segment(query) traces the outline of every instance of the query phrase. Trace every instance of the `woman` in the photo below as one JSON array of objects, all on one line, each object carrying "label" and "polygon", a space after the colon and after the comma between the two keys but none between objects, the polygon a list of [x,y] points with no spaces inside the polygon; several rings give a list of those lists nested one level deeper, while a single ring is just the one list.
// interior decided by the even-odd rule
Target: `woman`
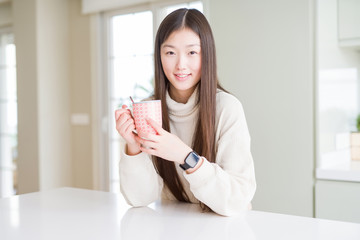
[{"label": "woman", "polygon": [[148,119],[149,124],[156,130],[157,134],[139,132],[137,136],[133,131],[135,127],[133,118],[126,106],[115,112],[116,126],[118,132],[126,140],[126,148],[121,157],[120,166],[120,181],[121,191],[128,203],[134,206],[145,206],[161,197],[167,199],[195,203],[200,203],[203,209],[210,209],[219,214],[229,216],[237,213],[242,210],[248,209],[255,192],[256,186],[253,162],[250,150],[250,138],[242,106],[236,98],[223,90],[217,79],[215,48],[215,44],[210,26],[203,14],[195,9],[179,9],[168,15],[159,26],[155,42],[155,91],[152,99],[160,99],[162,104],[162,126],[158,125],[154,120]]}]

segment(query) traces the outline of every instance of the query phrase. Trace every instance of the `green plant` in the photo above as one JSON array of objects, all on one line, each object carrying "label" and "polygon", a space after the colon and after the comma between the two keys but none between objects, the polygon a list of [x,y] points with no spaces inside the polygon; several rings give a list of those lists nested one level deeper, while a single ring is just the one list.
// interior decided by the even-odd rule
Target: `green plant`
[{"label": "green plant", "polygon": [[360,114],[359,114],[356,120],[356,126],[359,133],[360,131]]}]

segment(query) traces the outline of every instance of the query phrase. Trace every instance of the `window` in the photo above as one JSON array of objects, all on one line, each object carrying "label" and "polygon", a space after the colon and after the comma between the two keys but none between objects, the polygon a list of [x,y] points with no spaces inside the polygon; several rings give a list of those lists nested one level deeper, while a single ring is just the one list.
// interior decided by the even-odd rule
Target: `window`
[{"label": "window", "polygon": [[0,30],[0,197],[7,197],[16,194],[16,170],[17,148],[17,108],[16,85],[16,67],[15,54],[14,35],[8,30]]},{"label": "window", "polygon": [[328,69],[319,71],[318,84],[319,136],[319,147],[320,158],[318,163],[318,167],[333,165],[341,162],[350,160],[350,132],[356,130],[356,125],[355,121],[358,113],[358,73],[356,68],[342,68],[340,69]]},{"label": "window", "polygon": [[[129,96],[132,96],[135,101],[138,101],[149,96],[152,90],[153,68],[153,38],[152,11],[144,11],[142,12],[113,16],[110,21],[111,31],[111,49],[108,61],[109,65],[109,81],[109,107],[110,105],[109,114],[113,113],[116,108],[120,108],[124,104],[129,105]],[[115,129],[115,123],[113,117],[109,116],[110,124],[109,122],[110,142],[109,150],[110,162],[110,191],[115,192],[119,191],[119,180],[117,171],[118,167],[118,161],[120,158],[120,148],[123,143],[119,135]]]},{"label": "window", "polygon": [[153,64],[153,53],[154,45],[153,41],[156,33],[156,28],[165,16],[176,9],[185,7],[190,8],[195,8],[203,12],[203,6],[201,1],[197,1],[182,4],[166,6],[156,6],[125,12],[114,12],[106,14],[105,19],[107,42],[106,70],[105,72],[108,86],[105,93],[108,112],[104,119],[107,119],[108,145],[104,149],[108,149],[107,156],[109,174],[108,179],[110,192],[119,192],[120,188],[119,185],[118,164],[120,157],[120,152],[124,145],[124,142],[115,129],[114,111],[123,104],[130,105],[129,95],[136,101],[149,97],[153,91],[154,73]]}]

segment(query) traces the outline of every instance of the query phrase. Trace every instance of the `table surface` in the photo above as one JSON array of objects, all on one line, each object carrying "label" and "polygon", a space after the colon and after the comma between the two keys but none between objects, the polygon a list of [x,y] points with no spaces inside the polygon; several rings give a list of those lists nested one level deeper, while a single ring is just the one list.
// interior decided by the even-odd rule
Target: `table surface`
[{"label": "table surface", "polygon": [[133,240],[140,239],[236,239],[323,239],[360,240],[360,224],[319,219],[256,211],[248,211],[233,217],[225,217],[212,213],[202,213],[196,204],[179,203],[174,201],[153,203],[147,207],[133,208],[126,204],[122,196],[118,194],[89,190],[70,188],[61,188],[47,191],[27,194],[0,199],[0,239],[4,240],[11,239],[53,239],[84,239],[88,240],[95,239],[129,239]]}]

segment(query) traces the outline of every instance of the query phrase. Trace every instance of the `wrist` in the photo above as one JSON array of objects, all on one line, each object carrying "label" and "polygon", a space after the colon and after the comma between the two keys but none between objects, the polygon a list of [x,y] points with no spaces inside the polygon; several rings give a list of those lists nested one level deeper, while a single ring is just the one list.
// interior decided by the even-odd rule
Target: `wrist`
[{"label": "wrist", "polygon": [[191,148],[186,145],[182,154],[179,154],[178,164],[184,164],[185,162],[185,160],[189,153],[193,151],[192,148]]},{"label": "wrist", "polygon": [[125,151],[126,154],[130,156],[133,156],[139,154],[141,151],[138,145],[137,144],[133,145],[135,144],[126,144]]},{"label": "wrist", "polygon": [[201,158],[195,151],[191,151],[186,157],[184,160],[184,163],[179,165],[183,170],[194,169],[198,164],[200,160],[201,162]]},{"label": "wrist", "polygon": [[200,157],[200,159],[194,168],[187,169],[185,172],[188,174],[190,174],[194,172],[198,169],[200,168],[204,161],[204,158],[202,157]]}]

